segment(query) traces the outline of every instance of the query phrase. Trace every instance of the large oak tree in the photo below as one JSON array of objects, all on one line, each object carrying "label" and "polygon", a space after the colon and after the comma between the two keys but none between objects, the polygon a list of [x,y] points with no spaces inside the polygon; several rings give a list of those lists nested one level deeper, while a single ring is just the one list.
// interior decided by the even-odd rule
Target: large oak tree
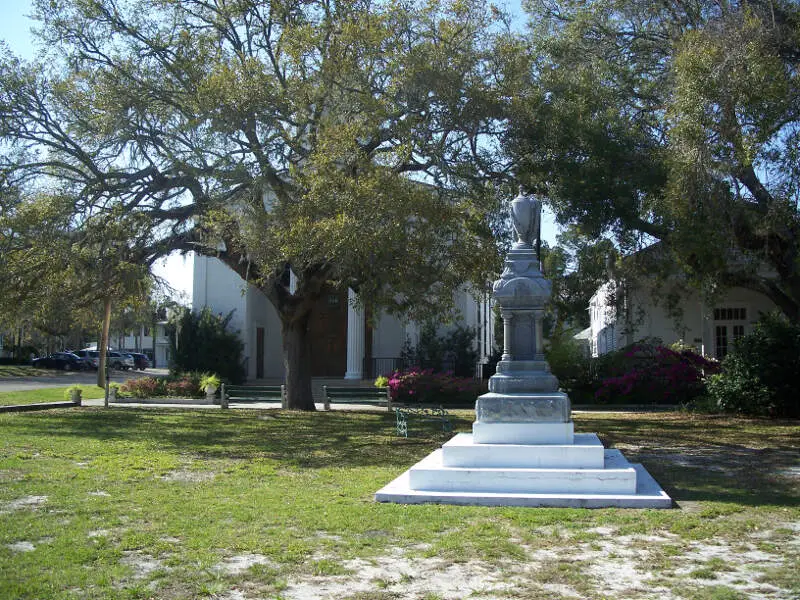
[{"label": "large oak tree", "polygon": [[[214,255],[267,295],[281,319],[289,407],[313,410],[307,328],[313,307],[326,285],[354,287],[366,302],[421,318],[447,307],[455,288],[467,281],[483,282],[498,258],[484,217],[497,201],[489,188],[476,184],[497,171],[491,140],[497,135],[501,114],[493,89],[496,77],[491,67],[492,24],[499,16],[477,0],[438,2],[342,0],[39,0],[35,12],[46,60],[28,64],[6,54],[0,65],[0,131],[4,185],[55,188],[74,200],[69,210],[77,226],[99,217],[133,224],[125,244],[146,264],[175,249]],[[289,269],[295,275],[296,287],[289,287]]]},{"label": "large oak tree", "polygon": [[800,320],[800,219],[797,212],[800,180],[800,8],[796,2],[781,0],[730,1],[688,0],[653,3],[635,0],[531,1],[526,3],[531,29],[507,50],[516,75],[508,92],[514,112],[506,144],[523,180],[547,193],[561,222],[570,223],[587,238],[612,237],[623,252],[631,252],[660,240],[665,258],[660,264],[708,292],[738,285],[766,294],[792,319]]}]

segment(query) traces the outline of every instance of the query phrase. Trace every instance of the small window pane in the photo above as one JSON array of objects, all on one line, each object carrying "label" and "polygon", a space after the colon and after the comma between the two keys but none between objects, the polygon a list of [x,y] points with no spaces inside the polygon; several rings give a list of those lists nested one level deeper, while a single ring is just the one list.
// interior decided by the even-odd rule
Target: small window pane
[{"label": "small window pane", "polygon": [[715,334],[716,357],[720,359],[726,356],[728,347],[727,330],[727,326],[718,326],[715,328],[716,336]]}]

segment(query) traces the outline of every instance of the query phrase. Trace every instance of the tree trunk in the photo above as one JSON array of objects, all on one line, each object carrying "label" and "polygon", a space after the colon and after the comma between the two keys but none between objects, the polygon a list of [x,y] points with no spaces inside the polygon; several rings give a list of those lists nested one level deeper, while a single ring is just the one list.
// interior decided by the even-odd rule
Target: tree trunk
[{"label": "tree trunk", "polygon": [[312,394],[311,361],[311,342],[308,330],[308,325],[311,312],[305,310],[303,315],[299,317],[281,316],[281,323],[283,354],[288,409],[310,411],[316,410]]},{"label": "tree trunk", "polygon": [[[99,360],[97,375],[97,385],[102,388],[106,388],[106,378],[107,350],[110,325],[111,307],[111,297],[105,298],[104,313],[104,317],[100,342],[97,347]],[[105,405],[107,406],[107,394]]]}]

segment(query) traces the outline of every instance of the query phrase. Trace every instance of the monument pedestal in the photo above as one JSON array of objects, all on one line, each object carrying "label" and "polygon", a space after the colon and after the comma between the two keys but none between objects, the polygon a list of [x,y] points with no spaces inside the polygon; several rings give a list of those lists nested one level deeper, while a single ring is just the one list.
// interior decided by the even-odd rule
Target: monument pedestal
[{"label": "monument pedestal", "polygon": [[575,434],[569,398],[558,390],[558,380],[550,371],[543,354],[542,321],[545,305],[551,293],[550,283],[541,274],[531,241],[538,228],[540,206],[535,199],[520,194],[512,203],[514,226],[519,238],[506,258],[504,272],[494,285],[493,292],[504,322],[504,351],[496,373],[489,380],[489,392],[477,399],[472,434],[459,434],[376,493],[375,499],[382,502],[468,504],[507,506],[599,507],[668,508],[673,503],[642,466],[629,463],[618,450],[605,450],[595,434]]},{"label": "monument pedestal", "polygon": [[[376,501],[413,504],[432,503],[496,506],[669,508],[673,502],[641,465],[629,463],[619,451],[605,449],[595,433],[573,433],[571,422],[567,424],[485,424],[499,437],[504,431],[511,438],[519,432],[519,438],[531,439],[534,432],[540,435],[539,443],[522,443],[509,441],[498,443],[476,441],[476,432],[482,429],[478,422],[473,425],[473,434],[461,433],[419,462],[375,494]],[[568,436],[570,441],[546,441]]]}]

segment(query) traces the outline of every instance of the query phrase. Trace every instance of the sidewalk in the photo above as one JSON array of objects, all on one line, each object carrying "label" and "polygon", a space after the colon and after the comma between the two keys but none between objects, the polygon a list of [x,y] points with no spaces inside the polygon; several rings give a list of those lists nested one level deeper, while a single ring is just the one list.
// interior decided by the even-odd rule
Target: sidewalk
[{"label": "sidewalk", "polygon": [[[155,408],[197,409],[222,410],[220,404],[193,403],[190,398],[183,401],[162,402],[156,399],[150,401],[138,402],[122,402],[110,403],[110,407]],[[258,402],[236,403],[229,403],[229,409],[240,409],[281,410],[281,402]],[[331,403],[331,411],[385,411],[386,409],[374,405],[344,404]],[[95,406],[100,407],[104,406],[104,399],[82,400],[82,406]],[[324,412],[324,404],[320,402],[315,402],[316,410]]]}]

